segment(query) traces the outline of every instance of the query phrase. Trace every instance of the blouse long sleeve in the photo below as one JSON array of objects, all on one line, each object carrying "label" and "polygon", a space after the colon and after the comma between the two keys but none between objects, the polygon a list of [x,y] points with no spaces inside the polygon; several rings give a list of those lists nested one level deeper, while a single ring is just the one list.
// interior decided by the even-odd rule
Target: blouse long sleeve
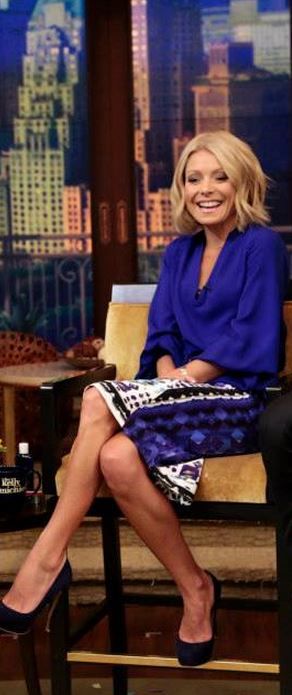
[{"label": "blouse long sleeve", "polygon": [[274,380],[283,364],[284,346],[284,326],[282,316],[282,309],[288,282],[288,259],[285,246],[279,234],[270,229],[256,225],[250,225],[245,232],[233,231],[229,235],[205,286],[198,292],[201,262],[205,246],[204,234],[184,235],[172,242],[166,249],[159,283],[150,308],[148,334],[145,347],[141,355],[140,368],[136,378],[153,378],[157,376],[156,367],[157,360],[164,355],[170,355],[176,367],[196,359],[217,364],[225,372],[216,380],[247,389],[260,389]]},{"label": "blouse long sleeve", "polygon": [[283,334],[282,307],[287,287],[288,272],[286,251],[283,242],[277,234],[265,235],[263,231],[264,238],[262,243],[260,235],[252,237],[250,245],[246,258],[246,277],[235,317],[230,322],[223,333],[214,336],[213,340],[205,347],[199,356],[200,359],[212,362],[222,367],[228,372],[238,372],[250,374],[274,375],[278,372],[284,338]]}]

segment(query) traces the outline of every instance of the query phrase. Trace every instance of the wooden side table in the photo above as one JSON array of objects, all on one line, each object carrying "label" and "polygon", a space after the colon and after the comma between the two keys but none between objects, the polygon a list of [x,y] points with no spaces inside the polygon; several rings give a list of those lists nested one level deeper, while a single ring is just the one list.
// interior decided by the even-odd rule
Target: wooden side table
[{"label": "wooden side table", "polygon": [[15,402],[15,390],[20,387],[30,388],[35,389],[40,387],[44,382],[49,383],[53,381],[71,378],[82,375],[86,372],[92,373],[92,381],[94,381],[94,376],[101,368],[96,368],[88,370],[72,368],[64,359],[45,363],[30,363],[0,368],[0,385],[3,389],[4,430],[4,441],[7,448],[6,457],[6,461],[7,465],[14,465],[16,452]]}]

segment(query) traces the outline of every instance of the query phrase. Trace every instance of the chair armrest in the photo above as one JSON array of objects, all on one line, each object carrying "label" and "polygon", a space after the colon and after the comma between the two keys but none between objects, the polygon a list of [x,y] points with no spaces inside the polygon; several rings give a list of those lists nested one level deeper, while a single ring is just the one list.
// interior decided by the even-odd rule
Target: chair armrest
[{"label": "chair armrest", "polygon": [[282,386],[283,385],[279,384],[274,386],[269,386],[265,388],[265,392],[267,397],[267,402],[269,403],[271,402],[282,395],[283,391]]},{"label": "chair armrest", "polygon": [[269,403],[270,402],[275,399],[288,392],[292,391],[292,373],[281,376],[279,380],[279,384],[272,386],[266,387],[265,391],[267,395],[267,399]]},{"label": "chair armrest", "polygon": [[97,381],[110,380],[115,378],[116,372],[116,367],[112,364],[108,364],[103,367],[90,369],[79,375],[55,379],[42,384],[40,388],[41,402],[41,414],[43,445],[42,462],[43,490],[45,494],[51,495],[56,495],[55,478],[55,474],[61,463],[61,449],[63,410],[64,399],[81,396],[86,386]]}]

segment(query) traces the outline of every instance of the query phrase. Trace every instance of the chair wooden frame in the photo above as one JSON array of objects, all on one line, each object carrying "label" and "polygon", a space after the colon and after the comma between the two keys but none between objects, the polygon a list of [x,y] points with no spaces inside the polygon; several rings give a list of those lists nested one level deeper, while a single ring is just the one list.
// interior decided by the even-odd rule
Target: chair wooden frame
[{"label": "chair wooden frame", "polygon": [[[69,664],[73,662],[85,663],[112,664],[114,695],[127,695],[127,667],[132,665],[139,666],[167,667],[180,668],[175,658],[138,656],[127,654],[127,637],[125,615],[126,604],[153,605],[177,605],[181,602],[178,597],[159,595],[152,596],[128,592],[123,589],[119,529],[119,520],[124,517],[113,499],[103,497],[95,499],[88,513],[89,516],[99,517],[101,521],[105,582],[105,599],[93,615],[71,634],[68,619],[68,595],[65,590],[51,623],[52,691],[52,695],[70,695],[71,689]],[[275,674],[279,673],[281,695],[292,695],[292,664],[291,660],[292,644],[292,603],[291,599],[292,575],[292,568],[287,560],[281,528],[277,526],[276,512],[273,504],[205,502],[194,502],[191,507],[174,506],[180,519],[261,522],[276,527],[279,630],[279,664],[226,660],[214,660],[199,668],[207,670]],[[110,648],[110,654],[87,652],[74,649],[74,644],[100,619],[108,616]],[[50,451],[49,442],[57,441],[52,436],[52,424],[48,417],[48,403],[52,413],[52,403],[60,394],[59,383],[42,388],[44,410],[46,414],[44,426],[47,431],[47,453],[51,461],[54,454],[54,446]],[[271,609],[271,600],[222,599],[221,605],[226,607]],[[54,494],[52,487],[50,492]]]},{"label": "chair wooden frame", "polygon": [[[23,671],[24,679],[26,684],[28,695],[41,695],[41,691],[37,663],[34,645],[34,638],[33,631],[18,637],[19,648]],[[51,513],[45,508],[40,510],[32,508],[28,505],[24,505],[23,509],[13,515],[0,518],[0,533],[26,530],[43,526],[48,522]]]},{"label": "chair wooden frame", "polygon": [[[71,695],[70,666],[71,662],[112,664],[113,695],[127,695],[127,666],[150,666],[160,668],[182,668],[174,658],[128,654],[125,609],[126,604],[153,605],[178,605],[180,598],[161,595],[155,596],[126,592],[123,587],[120,546],[119,525],[122,515],[113,498],[95,498],[88,515],[101,518],[105,582],[105,599],[97,608],[95,615],[91,615],[80,627],[71,632],[68,616],[68,592],[64,591],[53,617],[51,627],[52,695]],[[279,631],[279,663],[275,664],[230,660],[213,660],[198,669],[238,672],[279,674],[280,695],[291,695],[292,691],[292,599],[292,564],[288,561],[282,529],[278,523],[274,505],[270,503],[195,502],[188,508],[174,505],[180,519],[197,520],[215,520],[261,522],[276,527]],[[55,473],[60,463],[57,454],[59,433],[58,402],[63,393],[80,393],[88,381],[81,377],[68,383],[51,383],[41,388],[43,409],[44,445],[44,476],[46,492],[55,497]],[[99,620],[108,616],[110,653],[94,653],[75,649],[76,642]],[[272,601],[261,601],[223,598],[221,605],[227,607],[258,608],[262,610],[271,609]],[[102,370],[98,379],[113,378],[113,366],[108,366],[108,372]]]}]

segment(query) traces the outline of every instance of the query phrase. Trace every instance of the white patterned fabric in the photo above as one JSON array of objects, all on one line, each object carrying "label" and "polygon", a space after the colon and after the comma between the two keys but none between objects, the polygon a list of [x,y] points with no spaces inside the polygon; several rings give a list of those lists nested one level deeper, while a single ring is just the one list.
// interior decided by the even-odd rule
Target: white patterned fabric
[{"label": "white patterned fabric", "polygon": [[126,435],[134,442],[153,480],[170,499],[185,504],[192,503],[199,482],[205,456],[212,456],[257,451],[257,423],[258,417],[263,408],[263,399],[261,395],[240,391],[229,385],[194,384],[185,380],[156,378],[151,380],[113,381],[97,382],[91,385],[97,389],[107,403],[109,409]]}]

